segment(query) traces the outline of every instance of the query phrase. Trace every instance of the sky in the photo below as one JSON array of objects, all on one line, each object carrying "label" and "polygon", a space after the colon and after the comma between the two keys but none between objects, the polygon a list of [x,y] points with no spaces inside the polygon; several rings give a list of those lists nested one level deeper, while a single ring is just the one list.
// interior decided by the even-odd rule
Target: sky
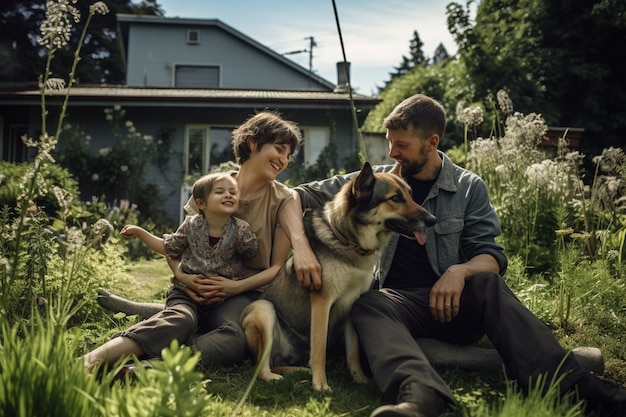
[{"label": "sky", "polygon": [[[409,57],[409,44],[416,29],[423,44],[422,50],[427,57],[432,57],[437,46],[442,43],[451,56],[457,48],[446,26],[445,6],[453,0],[334,0],[347,61],[351,63],[350,79],[355,92],[372,96],[390,78],[390,74],[402,61],[402,55]],[[336,63],[344,60],[332,0],[157,0],[165,12],[166,17],[217,19],[238,31],[280,54],[304,50],[308,51],[284,55],[309,70],[310,36],[314,39],[316,45],[312,49],[312,68],[318,75],[334,84],[337,80]],[[460,5],[465,3],[457,0]]]}]

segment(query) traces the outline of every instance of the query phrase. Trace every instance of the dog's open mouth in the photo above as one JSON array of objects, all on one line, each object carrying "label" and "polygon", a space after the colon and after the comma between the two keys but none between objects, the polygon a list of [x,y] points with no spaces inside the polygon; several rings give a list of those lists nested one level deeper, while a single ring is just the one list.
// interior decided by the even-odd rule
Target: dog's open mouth
[{"label": "dog's open mouth", "polygon": [[386,221],[386,225],[389,229],[397,232],[407,237],[411,237],[417,240],[420,245],[424,245],[426,242],[426,234],[424,229],[420,229],[409,227],[409,225],[401,223],[397,221],[391,220]]}]

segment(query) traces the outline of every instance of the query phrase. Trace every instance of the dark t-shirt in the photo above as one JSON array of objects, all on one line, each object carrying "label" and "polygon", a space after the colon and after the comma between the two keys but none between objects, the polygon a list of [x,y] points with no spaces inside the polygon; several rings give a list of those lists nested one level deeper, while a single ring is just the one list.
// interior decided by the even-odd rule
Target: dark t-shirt
[{"label": "dark t-shirt", "polygon": [[[415,240],[400,236],[389,273],[383,282],[383,287],[398,289],[406,289],[432,286],[438,278],[429,263],[426,252],[425,247],[421,245]],[[412,178],[406,179],[412,190],[412,196],[414,201],[420,204],[424,201],[435,181],[436,180],[424,181],[420,181]]]}]

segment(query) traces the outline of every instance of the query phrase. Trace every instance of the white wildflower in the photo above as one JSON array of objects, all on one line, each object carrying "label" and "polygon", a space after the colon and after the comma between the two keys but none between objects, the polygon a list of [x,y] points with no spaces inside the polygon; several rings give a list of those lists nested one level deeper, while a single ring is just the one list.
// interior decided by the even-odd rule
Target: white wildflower
[{"label": "white wildflower", "polygon": [[99,150],[99,154],[102,156],[106,156],[112,151],[111,147],[105,147],[107,148],[102,148]]},{"label": "white wildflower", "polygon": [[92,174],[91,178],[92,182],[93,180],[94,182],[99,180],[99,175],[97,173],[93,173],[95,174]]},{"label": "white wildflower", "polygon": [[497,92],[497,99],[500,109],[504,115],[509,115],[513,113],[513,103],[508,94],[505,90],[502,89]]},{"label": "white wildflower", "polygon": [[104,15],[109,13],[109,9],[107,5],[103,2],[99,1],[94,3],[89,7],[89,13],[92,15],[99,14]]},{"label": "white wildflower", "polygon": [[65,80],[61,78],[48,78],[45,82],[44,86],[44,90],[61,90],[65,88],[66,84]]},{"label": "white wildflower", "polygon": [[126,165],[122,165],[121,164],[120,169],[123,172],[127,172],[128,170],[128,166]]},{"label": "white wildflower", "polygon": [[70,40],[72,25],[72,20],[77,24],[80,20],[80,15],[79,10],[75,7],[67,0],[48,0],[46,3],[46,17],[40,26],[41,37],[37,42],[48,49],[59,49],[66,45]]}]

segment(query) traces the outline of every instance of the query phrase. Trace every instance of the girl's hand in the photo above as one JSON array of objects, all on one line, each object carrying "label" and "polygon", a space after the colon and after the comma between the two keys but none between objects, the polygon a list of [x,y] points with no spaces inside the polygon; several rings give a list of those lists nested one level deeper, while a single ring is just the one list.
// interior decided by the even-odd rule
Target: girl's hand
[{"label": "girl's hand", "polygon": [[140,228],[136,226],[132,225],[126,225],[121,229],[120,234],[123,236],[129,239],[135,238],[137,233],[140,229]]}]

